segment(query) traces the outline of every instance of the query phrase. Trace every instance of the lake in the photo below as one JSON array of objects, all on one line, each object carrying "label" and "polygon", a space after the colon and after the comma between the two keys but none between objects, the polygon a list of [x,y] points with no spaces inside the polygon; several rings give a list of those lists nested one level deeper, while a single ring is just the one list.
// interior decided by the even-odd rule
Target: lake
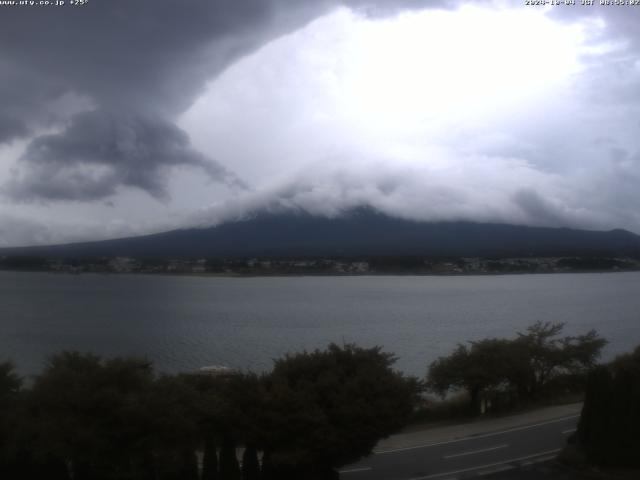
[{"label": "lake", "polygon": [[11,358],[23,374],[39,372],[50,354],[66,349],[89,351],[107,356],[133,354],[150,358],[159,370],[170,372],[193,370],[205,365],[222,365],[259,371],[271,368],[272,360],[288,352],[325,346],[330,342],[354,342],[361,346],[380,345],[399,356],[396,367],[410,374],[423,376],[430,361],[449,352],[459,342],[495,336],[512,336],[537,320],[566,322],[566,334],[581,333],[595,327],[610,343],[605,350],[605,360],[640,344],[640,272],[624,273],[479,276],[259,277],[248,278],[130,275],[64,274],[0,272],[0,359]]}]

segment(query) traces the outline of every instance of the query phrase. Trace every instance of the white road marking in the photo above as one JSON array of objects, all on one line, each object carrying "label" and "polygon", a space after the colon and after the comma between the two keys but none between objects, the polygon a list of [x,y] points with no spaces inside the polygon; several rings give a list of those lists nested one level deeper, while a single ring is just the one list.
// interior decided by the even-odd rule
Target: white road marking
[{"label": "white road marking", "polygon": [[504,466],[500,466],[480,471],[478,473],[479,476],[484,476],[501,472],[510,470],[516,467],[509,465],[502,465]]},{"label": "white road marking", "polygon": [[500,449],[505,448],[509,446],[508,444],[505,444],[496,446],[492,447],[489,447],[481,449],[470,451],[455,454],[447,455],[443,456],[444,459],[448,459],[453,458],[469,455],[487,452]]},{"label": "white road marking", "polygon": [[372,467],[358,467],[360,468],[355,468],[343,470],[340,470],[339,473],[342,474],[355,473],[359,472],[368,471],[372,470]]},{"label": "white road marking", "polygon": [[535,424],[512,428],[496,432],[466,437],[447,441],[424,444],[413,446],[374,452],[375,455],[385,454],[418,449],[444,445],[466,441],[490,437],[507,433],[529,429],[550,424],[557,423],[567,420],[580,417],[580,414],[574,415]]},{"label": "white road marking", "polygon": [[411,478],[410,480],[425,480],[434,478],[443,477],[479,470],[486,469],[511,463],[520,462],[534,458],[557,453],[562,449],[555,449],[530,455],[497,462],[459,470],[418,477]]},{"label": "white road marking", "polygon": [[561,432],[564,435],[569,434],[574,432],[578,429],[574,428],[572,429],[565,430]]}]

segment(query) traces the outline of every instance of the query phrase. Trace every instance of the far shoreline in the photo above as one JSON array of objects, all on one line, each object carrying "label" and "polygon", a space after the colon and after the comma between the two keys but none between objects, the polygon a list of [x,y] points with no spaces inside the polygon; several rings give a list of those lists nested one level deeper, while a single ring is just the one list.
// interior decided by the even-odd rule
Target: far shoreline
[{"label": "far shoreline", "polygon": [[287,278],[314,277],[335,277],[339,278],[348,277],[493,277],[531,275],[593,274],[607,274],[638,273],[640,269],[610,270],[577,270],[555,271],[543,271],[539,272],[533,271],[491,272],[435,273],[431,272],[374,272],[352,273],[328,272],[318,273],[307,272],[301,273],[270,273],[204,272],[120,272],[108,271],[100,272],[84,271],[76,272],[45,270],[0,269],[0,273],[24,273],[28,274],[39,273],[67,276],[138,276],[171,277],[214,278]]}]

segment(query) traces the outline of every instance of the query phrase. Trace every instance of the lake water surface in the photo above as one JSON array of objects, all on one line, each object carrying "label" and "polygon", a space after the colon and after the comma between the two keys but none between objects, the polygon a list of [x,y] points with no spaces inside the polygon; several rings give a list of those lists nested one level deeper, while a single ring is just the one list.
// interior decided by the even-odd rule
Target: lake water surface
[{"label": "lake water surface", "polygon": [[537,320],[566,322],[565,333],[579,333],[594,328],[610,341],[605,351],[605,360],[640,344],[640,273],[466,276],[267,277],[243,278],[27,273],[0,272],[0,359],[12,358],[21,373],[38,373],[49,355],[64,349],[87,351],[109,356],[134,354],[152,359],[159,370],[171,372],[192,370],[207,365],[222,365],[258,371],[270,368],[274,359],[287,352],[326,346],[330,342],[354,342],[362,346],[380,345],[399,356],[397,367],[410,374],[423,375],[430,361],[449,352],[458,342],[496,336],[512,336]]}]

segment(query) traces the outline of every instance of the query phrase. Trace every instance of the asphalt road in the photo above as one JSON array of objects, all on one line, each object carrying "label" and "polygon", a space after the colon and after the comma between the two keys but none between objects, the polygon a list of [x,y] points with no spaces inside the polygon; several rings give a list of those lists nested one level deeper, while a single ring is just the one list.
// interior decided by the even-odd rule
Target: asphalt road
[{"label": "asphalt road", "polygon": [[566,443],[568,435],[575,430],[579,415],[574,415],[567,417],[513,428],[506,430],[443,442],[384,451],[372,455],[355,464],[345,467],[340,471],[342,480],[417,480],[465,478],[492,473],[553,458]]}]

